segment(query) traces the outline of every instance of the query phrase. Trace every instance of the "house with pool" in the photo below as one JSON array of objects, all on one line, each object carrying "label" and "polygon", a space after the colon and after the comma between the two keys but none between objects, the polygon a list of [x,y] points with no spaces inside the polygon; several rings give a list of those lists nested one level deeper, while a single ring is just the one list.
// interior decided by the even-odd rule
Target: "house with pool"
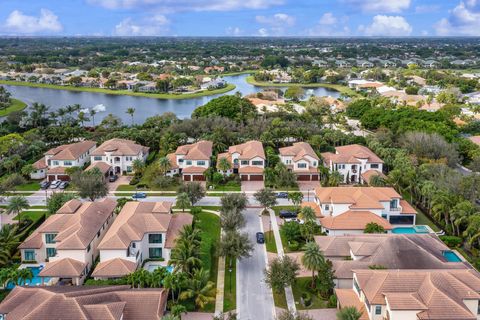
[{"label": "house with pool", "polygon": [[388,232],[395,231],[395,227],[407,227],[411,228],[415,225],[416,217],[416,210],[392,188],[388,187],[319,187],[315,189],[315,203],[318,207],[317,211],[322,230],[330,236],[350,234],[362,234],[367,224],[373,222],[380,225]]},{"label": "house with pool", "polygon": [[97,247],[115,218],[114,211],[117,204],[116,200],[107,198],[98,202],[82,202],[76,199],[67,202],[54,214],[47,218],[45,222],[32,233],[19,247],[23,264],[30,264],[39,267],[38,277],[47,278],[54,283],[61,282],[76,285],[81,285],[92,267],[98,255]]},{"label": "house with pool", "polygon": [[354,277],[354,270],[359,270],[375,268],[380,269],[407,270],[415,270],[472,269],[471,265],[458,253],[450,249],[434,234],[358,234],[360,235],[324,236],[318,236],[314,238],[326,258],[332,261],[335,277],[336,288],[347,289],[352,287],[352,281]]},{"label": "house with pool", "polygon": [[362,313],[360,320],[381,320],[385,319],[394,320],[475,320],[479,319],[480,301],[480,274],[474,269],[453,270],[446,269],[442,270],[353,270],[353,284],[348,288],[335,290],[338,301],[337,305],[339,309],[350,307],[354,307]]},{"label": "house with pool", "polygon": [[141,267],[149,267],[143,265],[147,262],[155,267],[167,265],[170,258],[170,253],[175,243],[176,238],[184,226],[193,224],[193,216],[188,213],[172,213],[172,202],[132,202],[125,204],[118,216],[98,246],[100,254],[100,261],[91,275],[96,279],[110,279],[119,278],[129,274]]}]

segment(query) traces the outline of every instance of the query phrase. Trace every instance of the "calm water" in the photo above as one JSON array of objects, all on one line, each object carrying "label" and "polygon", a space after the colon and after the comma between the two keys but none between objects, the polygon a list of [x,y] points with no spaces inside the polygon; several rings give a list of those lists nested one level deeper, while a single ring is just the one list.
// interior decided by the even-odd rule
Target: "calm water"
[{"label": "calm water", "polygon": [[[134,117],[136,123],[142,123],[146,118],[166,112],[173,112],[180,118],[188,118],[196,107],[203,105],[212,99],[223,94],[190,99],[158,99],[119,95],[111,95],[99,93],[83,92],[16,86],[5,86],[7,90],[11,92],[14,97],[30,104],[34,102],[42,103],[50,107],[50,110],[56,110],[61,107],[74,104],[79,104],[85,109],[90,109],[98,105],[105,105],[105,111],[98,112],[95,117],[95,122],[99,123],[101,119],[110,113],[114,114],[121,118],[125,123],[130,123],[130,115],[126,114],[126,109],[133,106],[136,110]],[[225,94],[232,94],[237,91],[244,95],[262,91],[263,87],[257,87],[249,84],[245,81],[246,75],[240,75],[236,76],[228,76],[223,78],[229,83],[236,84],[236,89]],[[339,92],[322,88],[306,89],[307,94],[311,95],[324,96],[330,95],[335,97],[339,96]]]}]

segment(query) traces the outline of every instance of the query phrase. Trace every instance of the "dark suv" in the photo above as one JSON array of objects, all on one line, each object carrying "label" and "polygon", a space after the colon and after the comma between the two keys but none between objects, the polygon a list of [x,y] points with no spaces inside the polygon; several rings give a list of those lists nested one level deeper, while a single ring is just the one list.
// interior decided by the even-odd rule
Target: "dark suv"
[{"label": "dark suv", "polygon": [[297,213],[296,213],[292,211],[285,210],[281,210],[279,213],[280,218],[295,218],[297,217]]},{"label": "dark suv", "polygon": [[258,244],[262,244],[265,243],[265,238],[263,233],[261,232],[257,232],[256,235],[256,240]]}]

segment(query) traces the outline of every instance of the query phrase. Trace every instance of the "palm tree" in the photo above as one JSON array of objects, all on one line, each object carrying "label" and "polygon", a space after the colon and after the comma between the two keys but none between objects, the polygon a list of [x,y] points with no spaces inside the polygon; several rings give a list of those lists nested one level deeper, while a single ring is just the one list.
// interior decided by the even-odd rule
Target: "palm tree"
[{"label": "palm tree", "polygon": [[16,272],[16,285],[25,285],[26,283],[26,281],[31,281],[33,278],[33,274],[30,268],[23,268],[21,269],[17,269]]},{"label": "palm tree", "polygon": [[200,259],[200,251],[198,246],[192,243],[185,241],[177,241],[176,245],[172,250],[170,259],[168,263],[174,266],[174,272],[184,272],[190,274],[194,271],[193,270],[200,267],[202,263]]},{"label": "palm tree", "polygon": [[93,109],[91,109],[90,112],[89,111],[92,121],[92,126],[95,127],[95,119],[96,111]]},{"label": "palm tree", "polygon": [[316,215],[314,209],[308,206],[306,206],[302,208],[299,214],[299,218],[306,222],[306,223],[311,222],[315,223],[316,221]]},{"label": "palm tree", "polygon": [[159,160],[159,165],[165,177],[167,172],[171,167],[171,164],[169,159],[167,158],[169,157],[161,157]]},{"label": "palm tree", "polygon": [[130,115],[131,117],[132,127],[134,124],[134,114],[136,110],[134,109],[136,108],[131,107],[127,109],[126,113]]},{"label": "palm tree", "polygon": [[165,277],[163,285],[167,289],[171,292],[172,298],[173,303],[176,303],[178,299],[176,300],[175,293],[180,291],[182,287],[183,288],[186,281],[186,274],[181,272],[174,272],[169,274]]},{"label": "palm tree", "polygon": [[135,173],[143,174],[144,170],[145,170],[145,164],[142,160],[138,159],[135,159],[132,163],[132,167]]},{"label": "palm tree", "polygon": [[30,207],[28,202],[26,198],[23,196],[15,196],[10,199],[8,206],[7,204],[6,213],[8,214],[12,214],[18,215],[19,223],[21,223],[21,214],[20,214],[24,209],[28,209]]},{"label": "palm tree", "polygon": [[305,247],[305,252],[302,258],[302,263],[307,269],[312,271],[312,280],[311,287],[314,288],[315,286],[315,271],[319,270],[326,262],[325,258],[318,245],[314,242],[308,242]]},{"label": "palm tree", "polygon": [[160,267],[158,267],[151,273],[149,286],[152,288],[158,288],[162,287],[162,283],[165,278],[169,273],[166,268]]},{"label": "palm tree", "polygon": [[460,236],[460,226],[469,220],[467,218],[475,212],[475,206],[469,201],[465,200],[460,202],[459,202],[451,209],[450,216],[450,220],[452,228],[452,232],[458,236]]},{"label": "palm tree", "polygon": [[358,320],[361,318],[362,314],[363,313],[359,311],[354,307],[345,307],[338,311],[336,316],[337,318],[337,320]]},{"label": "palm tree", "polygon": [[328,186],[334,187],[337,186],[342,182],[343,182],[343,178],[341,174],[337,171],[333,171],[330,175],[329,173],[328,182]]},{"label": "palm tree", "polygon": [[190,199],[187,193],[184,192],[179,194],[178,195],[176,199],[176,206],[182,209],[182,212],[184,212],[186,208],[190,207],[191,205]]},{"label": "palm tree", "polygon": [[227,171],[231,169],[231,165],[227,158],[223,157],[221,158],[220,158],[217,165],[218,169],[222,171],[225,179]]},{"label": "palm tree", "polygon": [[12,268],[1,268],[0,271],[0,286],[5,287],[7,287],[9,283],[16,283],[17,274],[16,269]]},{"label": "palm tree", "polygon": [[191,277],[188,281],[188,285],[186,290],[180,293],[180,300],[193,299],[196,306],[200,308],[204,308],[208,303],[213,303],[215,300],[216,291],[215,284],[209,280],[209,274],[204,268],[195,270]]},{"label": "palm tree", "polygon": [[192,225],[185,225],[180,231],[177,237],[176,242],[176,243],[185,242],[189,243],[195,246],[200,246],[201,242],[201,234],[200,230],[196,228]]},{"label": "palm tree", "polygon": [[20,243],[20,234],[18,234],[18,225],[4,224],[0,230],[0,266],[3,266],[11,262],[12,255],[13,251]]},{"label": "palm tree", "polygon": [[83,128],[84,125],[84,122],[89,120],[86,116],[86,114],[82,111],[78,113],[78,119],[81,123]]}]

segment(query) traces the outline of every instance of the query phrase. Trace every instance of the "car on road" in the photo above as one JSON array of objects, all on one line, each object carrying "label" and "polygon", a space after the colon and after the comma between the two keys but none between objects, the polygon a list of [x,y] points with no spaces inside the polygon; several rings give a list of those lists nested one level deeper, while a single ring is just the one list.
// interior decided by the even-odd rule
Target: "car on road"
[{"label": "car on road", "polygon": [[43,190],[47,189],[50,185],[50,182],[48,181],[44,181],[40,183],[40,188]]},{"label": "car on road", "polygon": [[258,244],[262,244],[265,243],[265,237],[263,232],[257,232],[256,235],[256,240]]},{"label": "car on road", "polygon": [[279,213],[280,218],[286,219],[287,218],[296,218],[298,214],[295,212],[287,210],[281,210]]},{"label": "car on road", "polygon": [[281,198],[286,199],[288,198],[288,192],[278,192],[276,195],[277,198]]},{"label": "car on road", "polygon": [[115,182],[118,178],[118,176],[116,175],[111,175],[113,176],[109,176],[109,182]]},{"label": "car on road", "polygon": [[58,186],[58,188],[63,190],[64,189],[69,185],[69,182],[67,181],[62,181]]},{"label": "car on road", "polygon": [[60,184],[63,181],[57,180],[53,180],[55,181],[51,182],[50,187],[52,189],[57,189]]},{"label": "car on road", "polygon": [[130,197],[134,200],[141,199],[142,199],[147,197],[146,193],[142,192],[137,192],[139,193],[136,193]]}]

